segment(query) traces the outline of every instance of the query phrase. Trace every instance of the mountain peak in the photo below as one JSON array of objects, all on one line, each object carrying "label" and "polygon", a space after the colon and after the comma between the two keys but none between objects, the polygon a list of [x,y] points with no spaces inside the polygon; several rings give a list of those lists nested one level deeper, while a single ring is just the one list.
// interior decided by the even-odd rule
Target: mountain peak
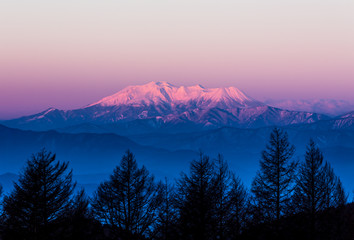
[{"label": "mountain peak", "polygon": [[152,81],[148,83],[143,85],[130,86],[127,88],[132,87],[138,87],[138,86],[142,87],[144,86],[154,88],[154,87],[161,88],[167,87],[168,88],[172,88],[176,87],[172,84],[165,81],[160,81],[154,82],[156,81]]},{"label": "mountain peak", "polygon": [[167,104],[172,105],[183,104],[187,104],[192,102],[196,103],[199,107],[209,107],[234,108],[261,105],[261,103],[249,97],[240,90],[234,87],[222,88],[205,88],[201,85],[189,86],[176,86],[164,81],[159,82],[150,82],[143,85],[129,86],[116,93],[88,106],[100,105],[101,106],[138,105],[145,106]]},{"label": "mountain peak", "polygon": [[161,81],[155,82],[153,81],[147,84],[148,85],[155,85],[163,87],[173,87],[175,86],[165,81]]},{"label": "mountain peak", "polygon": [[[296,112],[270,107],[249,97],[240,90],[234,87],[206,88],[199,85],[189,86],[176,86],[166,82],[150,82],[143,85],[129,86],[114,94],[84,108],[69,110],[58,110],[51,108],[43,112],[33,115],[11,120],[4,122],[7,126],[19,128],[43,130],[65,128],[79,125],[83,129],[90,129],[95,132],[105,131],[106,127],[101,128],[97,125],[107,124],[107,130],[112,127],[118,131],[126,129],[128,131],[148,131],[155,129],[173,128],[190,129],[195,127],[208,128],[227,126],[242,127],[258,127],[276,125],[287,125],[303,123],[311,123],[328,118],[323,115],[305,112]],[[82,124],[99,124],[92,127],[83,126]],[[352,119],[342,119],[347,122]]]}]

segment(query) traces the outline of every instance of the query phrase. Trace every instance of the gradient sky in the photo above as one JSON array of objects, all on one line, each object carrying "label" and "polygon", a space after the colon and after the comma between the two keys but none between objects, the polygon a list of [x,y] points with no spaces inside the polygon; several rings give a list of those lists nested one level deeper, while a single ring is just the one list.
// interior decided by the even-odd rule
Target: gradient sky
[{"label": "gradient sky", "polygon": [[30,0],[0,0],[0,120],[40,111],[50,107],[65,109],[81,107],[113,93],[128,85],[144,84],[150,81],[167,81],[176,85],[188,85],[201,84],[207,87],[236,86],[256,99],[275,98],[333,98],[354,101],[354,0],[219,0],[215,1],[201,0]]}]

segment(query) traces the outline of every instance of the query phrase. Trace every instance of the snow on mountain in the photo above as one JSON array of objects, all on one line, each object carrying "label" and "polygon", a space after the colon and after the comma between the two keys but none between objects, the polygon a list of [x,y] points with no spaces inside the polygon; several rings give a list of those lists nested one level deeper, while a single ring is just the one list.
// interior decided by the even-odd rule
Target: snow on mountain
[{"label": "snow on mountain", "polygon": [[302,124],[298,126],[296,126],[300,129],[306,129],[327,131],[328,130],[354,130],[354,111],[333,118],[322,121],[315,122],[310,124]]},{"label": "snow on mountain", "polygon": [[191,86],[187,87],[183,86],[178,87],[166,82],[151,82],[144,85],[127,87],[115,94],[104,98],[99,101],[89,105],[88,107],[97,105],[104,106],[110,106],[129,105],[138,107],[138,106],[161,105],[168,104],[173,107],[177,105],[188,105],[189,103],[193,103],[200,107],[211,107],[220,106],[229,108],[240,107],[245,107],[261,105],[263,104],[247,96],[241,91],[235,87],[221,88],[205,88],[200,85]]},{"label": "snow on mountain", "polygon": [[328,115],[335,116],[349,112],[354,110],[354,103],[349,102],[344,100],[324,99],[290,100],[289,99],[283,100],[285,99],[279,100],[269,99],[264,101],[264,103],[270,106],[293,111],[299,111],[314,112]]},{"label": "snow on mountain", "polygon": [[347,113],[340,116],[338,117],[343,118],[354,118],[354,111],[350,111],[352,112],[347,112]]},{"label": "snow on mountain", "polygon": [[154,129],[177,128],[193,130],[203,128],[215,128],[225,126],[230,126],[244,128],[251,128],[267,126],[306,123],[310,123],[329,118],[320,114],[285,110],[268,106],[263,103],[253,99],[235,87],[221,88],[205,88],[199,85],[191,86],[175,86],[166,82],[151,82],[144,85],[127,87],[113,95],[104,98],[83,108],[65,111],[51,108],[41,113],[3,122],[8,126],[24,129],[37,130],[60,129],[86,124],[100,125],[115,124],[114,129],[133,128]]}]

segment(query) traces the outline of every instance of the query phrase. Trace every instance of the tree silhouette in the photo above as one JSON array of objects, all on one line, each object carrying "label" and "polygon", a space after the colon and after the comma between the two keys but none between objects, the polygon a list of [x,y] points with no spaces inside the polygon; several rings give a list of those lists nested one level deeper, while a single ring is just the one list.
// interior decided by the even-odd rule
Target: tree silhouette
[{"label": "tree silhouette", "polygon": [[215,214],[214,212],[215,224],[216,238],[221,240],[231,238],[236,239],[241,233],[241,229],[243,228],[246,221],[247,203],[247,193],[241,181],[235,174],[230,171],[228,165],[220,153],[215,161],[214,184],[214,191],[213,195],[215,200]]},{"label": "tree silhouette", "polygon": [[326,162],[323,168],[323,189],[322,187],[323,194],[322,203],[324,207],[324,208],[337,207],[345,204],[347,200],[347,197],[345,193],[341,182],[339,177],[336,176],[333,169],[330,164]]},{"label": "tree silhouette", "polygon": [[287,133],[275,127],[270,135],[269,142],[266,147],[266,149],[262,153],[262,158],[260,162],[261,167],[252,183],[252,187],[251,190],[254,196],[254,201],[264,221],[270,221],[275,220],[279,222],[281,216],[285,215],[289,205],[295,179],[295,172],[297,164],[296,162],[291,160],[295,150],[295,147],[289,143]]},{"label": "tree silhouette", "polygon": [[208,156],[207,156],[200,152],[200,158],[197,160],[193,160],[190,165],[190,176],[183,173],[181,179],[178,181],[177,186],[176,205],[179,216],[179,231],[181,239],[195,240],[204,239],[202,240],[215,239],[215,233],[213,230],[215,225],[214,218],[215,205],[214,201],[214,197],[215,190],[213,185],[214,167]]},{"label": "tree silhouette", "polygon": [[334,197],[335,207],[344,206],[347,202],[348,196],[345,191],[342,183],[339,177],[337,177],[336,182],[336,184],[334,192]]},{"label": "tree silhouette", "polygon": [[10,239],[50,239],[49,226],[54,223],[63,216],[69,205],[69,199],[75,186],[72,181],[72,171],[67,172],[68,163],[60,163],[55,160],[56,156],[50,152],[43,150],[34,155],[28,160],[24,171],[20,174],[18,182],[14,183],[14,189],[12,193],[4,198],[4,208],[5,222],[8,232],[7,237]]},{"label": "tree silhouette", "polygon": [[210,158],[201,152],[199,159],[191,162],[189,175],[182,173],[182,177],[177,183],[176,206],[178,214],[178,228],[181,239],[236,239],[240,237],[241,233],[244,228],[248,214],[248,195],[246,190],[238,177],[230,171],[228,165],[221,154],[214,160],[210,160]]},{"label": "tree silhouette", "polygon": [[101,184],[98,188],[93,201],[92,206],[97,219],[111,226],[116,235],[120,235],[120,237],[128,239],[140,238],[146,235],[151,231],[151,227],[156,218],[156,210],[160,203],[158,190],[157,186],[154,182],[154,177],[149,174],[145,167],[139,168],[132,152],[128,150],[122,158],[120,165],[116,167],[109,180]]},{"label": "tree silhouette", "polygon": [[323,199],[325,198],[324,193],[325,189],[324,180],[325,176],[324,174],[323,157],[322,153],[313,140],[311,139],[308,144],[304,162],[300,164],[296,185],[293,197],[293,205],[295,212],[302,212],[306,213],[309,218],[310,223],[309,225],[310,231],[310,235],[313,240],[316,230],[316,214],[321,210],[325,208]]},{"label": "tree silhouette", "polygon": [[227,229],[229,233],[228,235],[231,236],[231,239],[239,239],[243,231],[247,226],[249,219],[249,194],[240,179],[240,178],[233,176],[231,184],[229,204],[230,208],[228,216],[228,220]]},{"label": "tree silhouette", "polygon": [[74,197],[71,202],[71,204],[69,210],[69,214],[71,218],[78,219],[87,218],[89,217],[91,213],[90,212],[89,205],[90,203],[88,197],[87,197],[84,189],[81,189]]},{"label": "tree silhouette", "polygon": [[55,235],[60,237],[59,239],[75,240],[80,239],[90,240],[91,239],[97,239],[98,236],[102,236],[103,234],[101,223],[94,218],[90,209],[90,200],[86,195],[84,189],[77,192],[70,202],[70,205],[63,219],[57,226],[57,230]]},{"label": "tree silhouette", "polygon": [[175,239],[177,235],[177,213],[174,200],[176,196],[176,190],[173,184],[168,183],[167,178],[165,178],[165,182],[159,182],[160,195],[159,193],[161,202],[157,209],[157,216],[156,220],[154,224],[154,230],[151,237],[154,239],[165,240]]}]

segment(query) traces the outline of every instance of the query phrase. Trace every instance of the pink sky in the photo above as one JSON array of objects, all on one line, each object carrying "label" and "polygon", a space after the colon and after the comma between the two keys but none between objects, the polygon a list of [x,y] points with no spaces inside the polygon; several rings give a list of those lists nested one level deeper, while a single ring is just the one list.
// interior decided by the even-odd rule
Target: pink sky
[{"label": "pink sky", "polygon": [[36,0],[31,1],[3,0],[0,4],[0,118],[8,118],[36,112],[51,107],[66,109],[80,107],[116,92],[128,85],[144,84],[150,81],[167,81],[177,85],[188,85],[201,84],[208,87],[235,86],[253,97],[261,100],[267,98],[333,98],[354,101],[354,0],[270,0],[266,1],[246,0],[242,1],[226,0],[217,1],[203,0],[156,0],[152,1],[128,0],[66,0],[58,1]]}]

